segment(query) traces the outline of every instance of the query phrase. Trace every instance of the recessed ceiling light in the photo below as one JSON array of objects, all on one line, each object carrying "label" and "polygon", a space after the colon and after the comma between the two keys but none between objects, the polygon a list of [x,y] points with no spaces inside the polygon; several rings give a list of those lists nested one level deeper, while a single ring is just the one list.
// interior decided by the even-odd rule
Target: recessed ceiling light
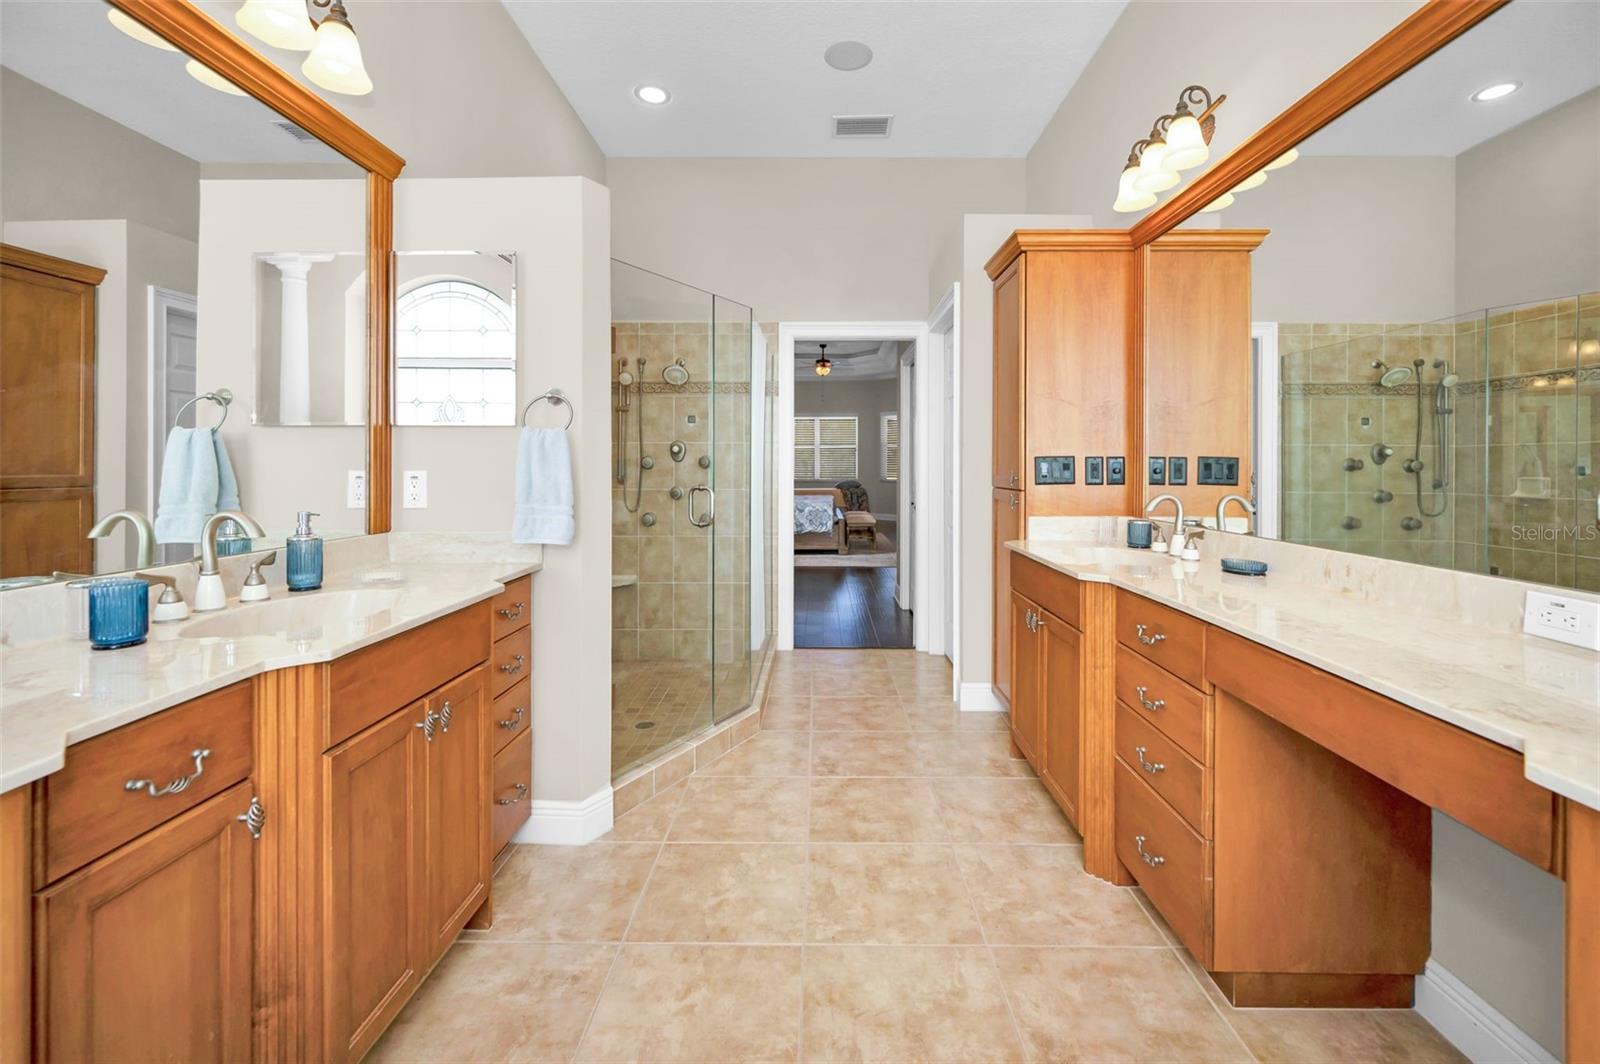
[{"label": "recessed ceiling light", "polygon": [[863,68],[871,62],[873,57],[872,50],[863,43],[855,41],[841,41],[830,46],[825,50],[824,59],[829,66],[842,71],[855,71]]},{"label": "recessed ceiling light", "polygon": [[1486,87],[1474,93],[1470,98],[1476,102],[1488,102],[1500,99],[1510,95],[1521,87],[1521,82],[1501,82]]},{"label": "recessed ceiling light", "polygon": [[636,87],[633,94],[642,102],[653,105],[662,105],[670,100],[670,93],[663,87],[648,84]]}]

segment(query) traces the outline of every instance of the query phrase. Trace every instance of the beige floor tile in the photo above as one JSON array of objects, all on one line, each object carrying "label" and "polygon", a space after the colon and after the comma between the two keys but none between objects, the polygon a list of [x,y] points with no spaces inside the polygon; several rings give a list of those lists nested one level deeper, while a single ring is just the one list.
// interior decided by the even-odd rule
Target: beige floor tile
[{"label": "beige floor tile", "polygon": [[799,664],[816,672],[883,672],[889,667],[889,660],[876,652],[848,649],[813,649],[796,650],[795,656]]},{"label": "beige floor tile", "polygon": [[897,672],[892,674],[894,687],[898,697],[908,700],[920,700],[948,696],[950,689],[950,679],[945,676]]},{"label": "beige floor tile", "polygon": [[807,852],[804,844],[772,844],[668,843],[661,852],[627,934],[631,942],[742,942],[765,943],[797,942],[802,940],[806,917]]},{"label": "beige floor tile", "polygon": [[685,791],[684,785],[680,782],[645,800],[615,820],[613,829],[598,841],[607,842],[638,841],[659,842],[665,838],[673,816],[676,811]]},{"label": "beige floor tile", "polygon": [[1130,888],[1116,886],[1084,873],[1080,846],[957,846],[955,854],[967,883],[973,888],[973,899],[989,944],[1033,945],[1166,946],[1166,940],[1145,913]]},{"label": "beige floor tile", "polygon": [[892,694],[878,697],[814,697],[812,701],[812,728],[817,731],[909,731],[909,721],[899,702]]},{"label": "beige floor tile", "polygon": [[763,731],[742,743],[697,773],[702,776],[781,777],[803,777],[809,775],[811,737],[807,732]]},{"label": "beige floor tile", "polygon": [[991,712],[963,712],[950,700],[922,698],[901,701],[902,710],[906,713],[912,729],[919,731],[1004,731],[1006,727],[1006,714]]},{"label": "beige floor tile", "polygon": [[576,1057],[577,1061],[680,1061],[684,1062],[781,1061],[797,1059],[801,1016],[801,949],[796,947],[627,945],[622,949]]},{"label": "beige floor tile", "polygon": [[803,779],[766,779],[731,777],[721,778],[696,776],[686,781],[686,792],[668,837],[673,841],[801,842],[806,840],[809,780]]},{"label": "beige floor tile", "polygon": [[806,946],[805,955],[804,1053],[807,1060],[979,1062],[1021,1060],[1022,1054],[988,950],[981,947],[874,946]]},{"label": "beige floor tile", "polygon": [[929,781],[916,779],[863,779],[817,778],[812,781],[810,837],[813,842],[874,842],[923,843],[948,841],[948,834],[940,817],[933,789]]},{"label": "beige floor tile", "polygon": [[811,759],[811,774],[815,776],[904,777],[923,775],[922,763],[911,732],[814,732],[812,736]]},{"label": "beige floor tile", "polygon": [[953,777],[1033,777],[1033,772],[1026,761],[1011,758],[1009,735],[989,732],[964,732],[922,733],[917,736],[918,753],[926,775]]},{"label": "beige floor tile", "polygon": [[979,944],[983,937],[961,873],[948,846],[862,845],[813,845],[810,849],[810,889],[806,940],[818,943],[941,944]]},{"label": "beige floor tile", "polygon": [[763,731],[793,730],[808,731],[811,726],[811,700],[809,695],[799,696],[771,695],[763,706],[761,724]]},{"label": "beige floor tile", "polygon": [[656,843],[596,842],[583,846],[519,846],[495,879],[494,925],[485,931],[473,933],[475,940],[510,940],[540,942],[580,941],[593,942],[620,941],[660,846]]},{"label": "beige floor tile", "polygon": [[768,686],[769,698],[781,697],[785,698],[810,697],[812,690],[812,679],[809,671],[791,671],[780,673],[776,671],[770,676]]},{"label": "beige floor tile", "polygon": [[939,807],[952,841],[976,843],[1079,843],[1081,839],[1041,784],[1033,779],[949,779],[933,781]]},{"label": "beige floor tile", "polygon": [[610,945],[545,945],[510,943],[462,942],[448,952],[367,1059],[376,1062],[436,1062],[444,1061],[527,1062],[571,1059],[618,947]]},{"label": "beige floor tile", "polygon": [[1056,1061],[1249,1061],[1248,1053],[1170,949],[1032,948],[1001,947],[993,950],[1014,1016],[1032,1059]]},{"label": "beige floor tile", "polygon": [[857,670],[853,669],[818,670],[812,676],[812,697],[847,698],[896,698],[896,686],[892,679],[892,674],[886,670]]}]

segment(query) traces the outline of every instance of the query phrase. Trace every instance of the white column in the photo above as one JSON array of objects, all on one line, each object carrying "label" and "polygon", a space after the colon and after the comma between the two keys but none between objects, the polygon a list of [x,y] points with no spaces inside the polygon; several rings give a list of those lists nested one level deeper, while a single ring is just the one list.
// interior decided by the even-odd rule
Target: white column
[{"label": "white column", "polygon": [[280,306],[279,400],[278,419],[279,424],[302,424],[310,422],[310,372],[308,274],[314,264],[332,261],[333,254],[283,253],[265,256],[264,260],[278,269],[281,283]]}]

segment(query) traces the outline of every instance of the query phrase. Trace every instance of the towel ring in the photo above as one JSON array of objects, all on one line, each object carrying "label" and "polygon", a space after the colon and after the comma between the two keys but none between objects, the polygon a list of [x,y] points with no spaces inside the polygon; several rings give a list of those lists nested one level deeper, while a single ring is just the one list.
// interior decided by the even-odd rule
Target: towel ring
[{"label": "towel ring", "polygon": [[523,426],[527,428],[527,417],[532,408],[541,401],[547,401],[554,405],[565,405],[568,412],[568,420],[563,430],[570,429],[573,422],[574,414],[573,405],[559,389],[552,389],[536,397],[527,404],[522,413],[521,422]]},{"label": "towel ring", "polygon": [[225,422],[230,405],[234,398],[233,392],[226,388],[221,388],[214,391],[201,394],[196,396],[182,405],[174,416],[173,427],[176,427],[183,413],[190,407],[203,400],[208,400],[218,404],[222,409],[222,415],[214,429],[220,429]]}]

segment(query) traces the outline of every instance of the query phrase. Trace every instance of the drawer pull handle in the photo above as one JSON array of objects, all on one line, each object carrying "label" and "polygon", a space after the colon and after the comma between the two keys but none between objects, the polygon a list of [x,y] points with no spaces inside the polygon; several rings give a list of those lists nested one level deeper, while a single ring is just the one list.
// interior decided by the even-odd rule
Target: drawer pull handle
[{"label": "drawer pull handle", "polygon": [[1166,858],[1148,852],[1143,848],[1147,837],[1143,835],[1135,835],[1135,841],[1138,854],[1143,862],[1152,867],[1157,867],[1165,863]]},{"label": "drawer pull handle", "polygon": [[245,824],[253,839],[260,840],[262,833],[266,814],[258,796],[253,796],[245,812],[236,817],[236,820]]},{"label": "drawer pull handle", "polygon": [[521,653],[514,656],[514,664],[509,664],[498,666],[501,672],[507,674],[514,674],[521,671],[525,662],[525,657]]},{"label": "drawer pull handle", "polygon": [[1135,751],[1141,768],[1148,773],[1153,775],[1164,771],[1165,767],[1164,763],[1155,762],[1151,762],[1146,759],[1147,748],[1143,746],[1136,746]]},{"label": "drawer pull handle", "polygon": [[1148,629],[1147,625],[1140,623],[1136,625],[1136,635],[1139,642],[1144,645],[1149,646],[1153,646],[1165,640],[1167,636],[1163,633],[1157,632],[1147,634]]},{"label": "drawer pull handle", "polygon": [[428,743],[433,741],[438,715],[432,712],[427,712],[424,716],[423,720],[415,725],[415,727],[422,730]]},{"label": "drawer pull handle", "polygon": [[1137,698],[1143,708],[1151,712],[1155,712],[1164,708],[1165,704],[1165,699],[1158,699],[1152,700],[1147,697],[1147,686],[1140,685],[1135,687]]},{"label": "drawer pull handle", "polygon": [[447,699],[443,705],[439,714],[440,727],[441,733],[448,733],[450,724],[453,718],[453,711],[451,702]]},{"label": "drawer pull handle", "polygon": [[509,607],[499,608],[496,612],[503,618],[509,620],[516,620],[521,618],[526,604],[522,601],[516,601]]},{"label": "drawer pull handle", "polygon": [[496,800],[497,805],[506,806],[518,804],[526,798],[529,789],[527,785],[522,783],[517,783],[515,786],[517,792],[515,797],[507,798],[500,798]]},{"label": "drawer pull handle", "polygon": [[512,712],[512,716],[508,719],[497,721],[498,726],[504,729],[514,729],[520,726],[525,716],[526,710],[524,706],[517,706]]},{"label": "drawer pull handle", "polygon": [[155,798],[184,791],[191,783],[200,778],[203,773],[203,761],[213,753],[206,747],[191,752],[195,767],[193,773],[176,779],[160,789],[151,779],[130,779],[125,782],[125,790],[131,792],[146,791],[150,797]]}]

